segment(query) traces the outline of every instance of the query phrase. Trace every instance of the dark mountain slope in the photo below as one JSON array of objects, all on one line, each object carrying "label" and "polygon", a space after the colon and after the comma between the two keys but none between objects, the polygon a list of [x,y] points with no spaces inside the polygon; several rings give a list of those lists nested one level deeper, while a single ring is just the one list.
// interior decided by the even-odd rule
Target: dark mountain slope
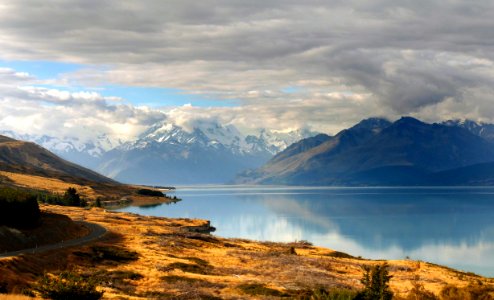
[{"label": "dark mountain slope", "polygon": [[409,117],[404,117],[392,124],[375,121],[380,119],[365,120],[350,129],[345,130],[318,146],[291,156],[282,152],[277,156],[285,159],[270,160],[266,165],[242,178],[244,182],[272,184],[314,185],[428,185],[447,184],[448,179],[438,180],[435,173],[476,164],[480,164],[494,161],[494,146],[486,140],[462,127],[437,124],[428,124]]},{"label": "dark mountain slope", "polygon": [[101,183],[116,183],[116,182],[95,172],[72,163],[62,159],[45,149],[33,143],[15,140],[4,136],[0,136],[0,170],[13,172],[17,172],[48,177],[53,177],[63,179],[68,179],[72,182],[78,183],[86,181],[91,181]]},{"label": "dark mountain slope", "polygon": [[494,147],[490,143],[462,128],[445,126],[437,124],[428,124],[412,118],[406,117],[397,121],[374,137],[367,143],[353,149],[344,155],[338,158],[339,163],[343,163],[348,169],[345,171],[360,171],[389,166],[410,166],[430,172],[435,172],[483,162],[494,161]]},{"label": "dark mountain slope", "polygon": [[484,139],[490,142],[494,142],[494,124],[484,123],[480,122],[480,123],[470,120],[449,120],[441,123],[441,124],[449,126],[465,128],[472,133],[483,138]]},{"label": "dark mountain slope", "polygon": [[454,169],[440,172],[434,174],[434,179],[437,185],[483,185],[481,186],[490,185],[494,185],[494,161],[489,163],[482,163]]},{"label": "dark mountain slope", "polygon": [[[273,183],[274,184],[294,184],[300,180],[299,177],[310,178],[311,181],[316,180],[320,177],[324,167],[314,158],[318,157],[331,158],[347,151],[365,142],[375,135],[380,133],[384,128],[388,127],[391,123],[385,119],[371,118],[362,121],[351,128],[342,131],[333,137],[325,136],[318,136],[306,139],[294,144],[276,156],[272,159],[260,169],[242,174],[239,178],[239,182]],[[299,151],[305,149],[305,151]]]}]

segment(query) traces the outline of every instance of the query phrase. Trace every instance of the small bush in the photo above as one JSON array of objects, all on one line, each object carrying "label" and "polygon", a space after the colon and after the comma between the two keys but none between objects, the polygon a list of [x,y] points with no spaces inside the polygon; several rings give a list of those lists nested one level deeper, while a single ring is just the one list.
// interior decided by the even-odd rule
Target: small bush
[{"label": "small bush", "polygon": [[128,250],[121,248],[117,247],[97,246],[93,246],[90,253],[77,251],[72,254],[82,257],[86,257],[92,259],[93,261],[112,260],[110,261],[124,262],[133,261],[137,260],[139,256],[137,252]]},{"label": "small bush", "polygon": [[206,266],[210,265],[209,264],[207,261],[200,258],[194,257],[184,257],[183,259],[191,261],[199,265]]},{"label": "small bush", "polygon": [[405,299],[408,300],[439,300],[439,299],[435,294],[431,292],[426,290],[418,281],[418,275],[413,282],[412,281],[413,286],[412,290],[409,293]]},{"label": "small bush", "polygon": [[56,277],[50,276],[46,274],[37,282],[35,289],[44,299],[65,300],[69,299],[74,300],[97,300],[102,297],[103,293],[96,290],[96,281],[91,278],[85,278],[75,273],[66,271],[61,273]]},{"label": "small bush", "polygon": [[364,286],[364,290],[358,293],[355,299],[362,300],[392,300],[393,294],[389,288],[389,280],[393,277],[388,274],[388,265],[385,263],[381,265],[376,265],[371,267],[367,266],[363,266],[364,274],[361,282]]},{"label": "small bush", "polygon": [[117,270],[119,271],[113,271],[108,273],[108,278],[118,280],[139,280],[143,278],[144,278],[144,276],[138,273],[131,271],[123,271]]},{"label": "small bush", "polygon": [[209,270],[213,268],[209,265],[190,264],[179,262],[175,262],[167,266],[167,269],[171,270],[176,269],[178,269],[184,272],[207,275],[211,273],[211,270]]},{"label": "small bush", "polygon": [[193,278],[181,276],[173,275],[168,275],[166,276],[162,276],[161,279],[166,282],[172,284],[179,282],[185,282],[189,284],[199,283],[204,281],[205,280]]},{"label": "small bush", "polygon": [[139,189],[137,192],[137,194],[145,196],[161,197],[165,197],[165,196],[161,191],[148,189]]},{"label": "small bush", "polygon": [[287,295],[277,290],[266,287],[264,284],[257,283],[253,283],[249,284],[242,284],[236,287],[244,293],[253,296],[259,295],[268,296],[282,297],[287,296]]},{"label": "small bush", "polygon": [[494,292],[494,287],[480,284],[470,285],[466,287],[460,288],[455,286],[449,285],[443,288],[440,293],[440,299],[443,300],[490,300],[494,299],[494,297],[490,294]]},{"label": "small bush", "polygon": [[82,207],[87,205],[87,204],[84,200],[80,198],[80,195],[78,194],[76,189],[72,187],[69,187],[62,197],[62,201],[63,205],[67,206],[71,206]]},{"label": "small bush", "polygon": [[138,259],[138,253],[134,251],[130,251],[122,248],[114,247],[110,247],[94,246],[91,248],[98,258],[100,258],[104,260],[121,261],[134,261]]},{"label": "small bush", "polygon": [[81,198],[76,189],[70,186],[63,195],[54,194],[43,192],[38,192],[37,197],[38,202],[43,203],[56,205],[67,206],[83,207],[87,206],[87,202],[85,199]]},{"label": "small bush", "polygon": [[338,258],[345,258],[356,259],[360,259],[362,258],[358,258],[346,253],[338,251],[334,251],[332,252],[326,255],[326,256]]},{"label": "small bush", "polygon": [[335,288],[328,290],[321,288],[317,288],[319,289],[300,291],[294,295],[296,299],[303,300],[354,300],[357,295],[357,291],[348,289],[339,288]]}]

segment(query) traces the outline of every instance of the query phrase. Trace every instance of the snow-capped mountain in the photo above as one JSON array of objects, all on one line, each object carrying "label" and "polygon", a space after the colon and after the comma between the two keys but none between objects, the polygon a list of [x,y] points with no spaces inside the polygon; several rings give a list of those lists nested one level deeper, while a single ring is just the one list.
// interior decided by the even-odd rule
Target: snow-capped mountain
[{"label": "snow-capped mountain", "polygon": [[273,130],[261,129],[259,132],[258,136],[249,136],[245,138],[252,142],[249,144],[256,148],[259,147],[263,147],[273,155],[274,155],[284,150],[289,146],[294,143],[306,138],[314,136],[318,134],[317,132],[312,132],[306,129],[299,129],[291,131],[277,131]]},{"label": "snow-capped mountain", "polygon": [[215,123],[208,126],[194,127],[190,132],[181,127],[171,123],[161,122],[151,127],[139,136],[137,140],[126,144],[122,147],[129,149],[136,148],[146,148],[149,144],[156,143],[163,143],[187,145],[197,144],[203,147],[219,147],[220,145],[229,148],[233,152],[241,153],[247,151],[247,146],[241,133],[233,125],[225,126]]},{"label": "snow-capped mountain", "polygon": [[105,134],[101,134],[97,136],[92,140],[88,141],[83,141],[77,137],[64,137],[62,138],[45,135],[41,135],[19,134],[8,130],[0,131],[0,135],[7,136],[16,139],[35,143],[65,159],[93,169],[97,168],[100,159],[104,153],[122,144],[122,141],[111,139]]},{"label": "snow-capped mountain", "polygon": [[257,135],[243,135],[234,125],[222,125],[218,123],[204,122],[198,123],[189,131],[172,123],[160,122],[151,127],[143,133],[134,141],[123,144],[120,148],[129,150],[136,148],[145,148],[153,143],[163,143],[187,145],[197,144],[203,147],[223,147],[228,148],[231,152],[244,155],[269,152],[272,156],[283,150],[293,143],[305,138],[318,134],[309,130],[301,129],[287,132],[283,132],[263,129],[259,130]]},{"label": "snow-capped mountain", "polygon": [[17,134],[11,131],[0,131],[1,135],[36,143],[65,159],[95,170],[105,175],[124,182],[162,185],[171,184],[212,183],[226,183],[233,179],[238,172],[260,166],[276,154],[298,140],[315,135],[307,130],[299,130],[288,132],[283,132],[261,129],[253,134],[245,135],[232,125],[223,125],[215,121],[203,120],[195,120],[192,125],[181,126],[165,121],[154,124],[133,140],[124,142],[102,134],[89,141],[84,141],[76,137],[55,137],[44,135]]},{"label": "snow-capped mountain", "polygon": [[125,143],[103,155],[98,171],[120,181],[137,183],[158,184],[225,183],[233,179],[237,173],[245,169],[258,167],[267,161],[275,154],[284,149],[293,142],[313,134],[303,130],[285,133],[261,130],[258,136],[252,135],[244,136],[234,125],[223,125],[216,122],[204,121],[194,123],[193,128],[185,128],[172,123],[164,122],[158,123],[151,127],[143,133],[134,141]]},{"label": "snow-capped mountain", "polygon": [[494,142],[494,124],[482,123],[478,123],[474,121],[470,120],[460,120],[450,120],[440,123],[444,125],[459,127],[466,129],[472,133],[485,139],[491,142]]}]

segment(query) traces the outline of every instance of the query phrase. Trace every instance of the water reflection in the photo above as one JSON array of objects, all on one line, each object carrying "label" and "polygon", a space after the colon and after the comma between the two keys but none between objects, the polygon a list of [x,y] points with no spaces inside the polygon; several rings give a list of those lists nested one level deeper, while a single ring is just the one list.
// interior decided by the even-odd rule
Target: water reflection
[{"label": "water reflection", "polygon": [[149,215],[210,219],[217,230],[216,234],[227,237],[240,237],[259,240],[288,241],[307,240],[319,245],[369,258],[401,259],[407,257],[443,264],[489,276],[494,276],[494,188],[323,188],[313,189],[257,188],[218,188],[177,190],[177,196],[184,200],[176,205],[142,208],[132,207],[123,210]]}]

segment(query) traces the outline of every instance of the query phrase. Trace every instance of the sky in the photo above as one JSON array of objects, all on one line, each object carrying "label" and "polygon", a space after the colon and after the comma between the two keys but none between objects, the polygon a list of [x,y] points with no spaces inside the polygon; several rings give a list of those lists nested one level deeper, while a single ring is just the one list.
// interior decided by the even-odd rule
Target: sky
[{"label": "sky", "polygon": [[494,123],[494,3],[490,1],[380,1],[262,0],[240,1],[232,0],[174,1],[50,0],[40,1],[18,0],[14,1],[0,0],[0,129],[26,133],[87,138],[103,133],[129,140],[155,122],[168,120],[180,124],[200,119],[211,119],[249,131],[261,127],[278,130],[305,128],[333,134],[367,117],[385,117],[392,120],[406,114],[430,122],[459,118]]}]

